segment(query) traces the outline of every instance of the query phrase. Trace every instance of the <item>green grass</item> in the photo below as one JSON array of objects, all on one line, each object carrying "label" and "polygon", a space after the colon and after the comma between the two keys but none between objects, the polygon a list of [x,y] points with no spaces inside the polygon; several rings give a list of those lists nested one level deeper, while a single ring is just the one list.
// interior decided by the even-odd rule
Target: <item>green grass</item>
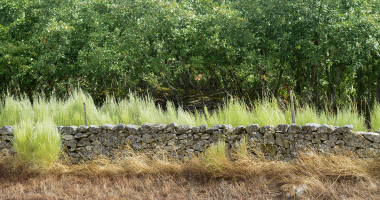
[{"label": "green grass", "polygon": [[221,140],[219,140],[217,144],[213,144],[208,148],[206,150],[201,157],[201,162],[206,166],[204,167],[208,168],[217,173],[221,171],[222,171],[225,166],[229,161],[226,150],[225,142]]},{"label": "green grass", "polygon": [[378,131],[380,128],[380,104],[376,103],[375,103],[371,111],[371,122],[372,122],[371,124],[372,128],[374,131]]},{"label": "green grass", "polygon": [[[27,163],[34,165],[38,167],[48,167],[52,164],[56,162],[60,155],[61,149],[61,137],[57,129],[54,125],[52,121],[46,120],[42,122],[33,123],[29,120],[26,120],[17,125],[14,134],[14,139],[13,144],[18,157],[22,162]],[[35,125],[35,129],[33,131],[33,125]]]},{"label": "green grass", "polygon": [[[113,96],[108,96],[102,107],[98,108],[95,105],[93,100],[90,96],[79,89],[74,91],[64,100],[60,100],[53,97],[49,99],[45,99],[43,94],[34,96],[34,101],[32,104],[29,99],[24,96],[16,98],[9,94],[1,101],[0,110],[0,126],[7,125],[16,125],[28,120],[33,124],[47,120],[51,120],[53,124],[62,126],[75,125],[77,126],[85,124],[83,103],[86,103],[87,116],[89,125],[100,125],[108,123],[115,124],[122,123],[126,124],[161,123],[166,123],[175,122],[179,124],[186,123],[194,126],[204,124],[211,126],[218,124],[230,124],[234,126],[254,124],[265,125],[291,124],[291,119],[290,110],[279,106],[278,102],[273,98],[265,98],[251,103],[250,109],[245,102],[241,100],[231,98],[226,101],[224,105],[219,107],[211,113],[205,106],[204,112],[195,111],[191,112],[185,110],[181,107],[177,109],[172,102],[168,102],[166,112],[160,107],[156,107],[152,97],[146,96],[141,98],[132,92],[124,99],[120,99],[116,100]],[[302,125],[306,123],[314,123],[334,125],[340,126],[348,124],[353,124],[356,131],[361,130],[366,130],[363,116],[359,115],[353,103],[347,105],[338,109],[337,114],[333,114],[325,111],[318,111],[312,106],[308,105],[297,107],[296,123]],[[380,113],[380,106],[374,108],[372,113],[373,121],[379,121],[376,113]],[[376,129],[380,128],[380,124],[374,123],[373,126]]]}]

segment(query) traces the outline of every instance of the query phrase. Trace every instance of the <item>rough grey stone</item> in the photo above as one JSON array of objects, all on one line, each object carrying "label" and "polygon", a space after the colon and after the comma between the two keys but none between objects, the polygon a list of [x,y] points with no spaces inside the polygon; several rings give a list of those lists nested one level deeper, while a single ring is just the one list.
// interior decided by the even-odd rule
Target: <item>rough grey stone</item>
[{"label": "rough grey stone", "polygon": [[337,145],[344,145],[345,144],[343,140],[338,140],[334,143]]},{"label": "rough grey stone", "polygon": [[222,127],[223,128],[218,130],[222,132],[221,133],[228,135],[234,132],[235,130],[232,125],[228,124],[229,125],[223,124]]},{"label": "rough grey stone", "polygon": [[56,126],[59,133],[62,134],[63,132],[63,126]]},{"label": "rough grey stone", "polygon": [[165,130],[165,129],[167,125],[163,123],[158,123],[153,125],[153,130],[152,128],[153,132],[155,132],[156,133],[160,131]]},{"label": "rough grey stone", "polygon": [[0,128],[0,134],[3,135],[13,135],[14,128],[12,126],[6,125],[8,126],[4,126]]},{"label": "rough grey stone", "polygon": [[226,139],[226,141],[231,142],[232,140],[232,142],[236,140],[237,136],[235,135],[231,135],[233,136],[228,136]]},{"label": "rough grey stone", "polygon": [[222,125],[217,124],[211,127],[206,130],[207,133],[211,133],[218,130],[218,129],[222,129],[223,128]]},{"label": "rough grey stone", "polygon": [[210,134],[203,134],[201,137],[202,140],[206,140],[210,138]]},{"label": "rough grey stone", "polygon": [[356,132],[354,133],[349,133],[343,134],[343,140],[347,146],[352,147],[368,148],[373,144],[362,136],[366,133],[364,132]]},{"label": "rough grey stone", "polygon": [[238,126],[236,127],[234,132],[236,133],[234,134],[241,134],[245,131],[245,127],[243,126]]},{"label": "rough grey stone", "polygon": [[314,138],[324,141],[329,139],[329,135],[326,133],[322,133],[316,132],[318,133],[314,134]]},{"label": "rough grey stone", "polygon": [[193,127],[192,131],[195,133],[199,133],[200,131],[200,127],[198,126],[194,126],[196,127]]},{"label": "rough grey stone", "polygon": [[371,141],[376,143],[380,143],[380,134],[378,133],[368,132],[363,135],[366,139],[367,139]]},{"label": "rough grey stone", "polygon": [[179,127],[178,132],[177,130],[177,134],[182,134],[190,130],[192,130],[193,127],[190,125],[185,124],[181,124]]},{"label": "rough grey stone", "polygon": [[293,134],[300,133],[302,130],[302,126],[301,126],[297,124],[292,124],[288,129],[288,133]]},{"label": "rough grey stone", "polygon": [[129,133],[133,134],[137,134],[138,132],[139,126],[135,125],[126,125],[126,129],[127,129]]},{"label": "rough grey stone", "polygon": [[153,128],[153,125],[150,123],[145,123],[141,125],[141,129],[150,130],[154,129]]},{"label": "rough grey stone", "polygon": [[258,132],[260,128],[261,127],[257,124],[251,124],[246,127],[247,134],[250,134],[254,132]]},{"label": "rough grey stone", "polygon": [[77,127],[75,126],[64,126],[62,129],[65,134],[71,135],[75,135],[76,133],[76,131]]},{"label": "rough grey stone", "polygon": [[89,127],[89,131],[92,133],[99,133],[101,130],[101,128],[95,125],[90,125]]},{"label": "rough grey stone", "polygon": [[100,128],[104,130],[113,130],[115,126],[116,125],[108,124],[103,124],[105,125],[101,125]]},{"label": "rough grey stone", "polygon": [[82,125],[81,125],[77,128],[77,132],[81,133],[85,133],[89,128],[89,127]]},{"label": "rough grey stone", "polygon": [[183,135],[179,135],[178,138],[179,140],[183,140],[188,138],[188,134],[181,134]]},{"label": "rough grey stone", "polygon": [[207,129],[207,125],[205,124],[201,124],[203,125],[197,126],[199,127],[199,131],[197,132],[201,133],[205,133]]},{"label": "rough grey stone", "polygon": [[285,124],[279,124],[279,125],[275,127],[274,131],[280,133],[286,133],[288,130],[290,126],[291,125]]},{"label": "rough grey stone", "polygon": [[346,125],[336,128],[334,131],[334,133],[351,133],[353,129],[353,125],[351,124],[347,125]]},{"label": "rough grey stone", "polygon": [[319,133],[323,133],[327,134],[328,132],[328,134],[333,133],[334,129],[334,126],[325,124],[324,124],[320,126],[317,131]]},{"label": "rough grey stone", "polygon": [[266,125],[268,126],[263,126],[260,128],[260,132],[262,133],[266,132],[271,131],[275,128],[274,127],[273,125]]},{"label": "rough grey stone", "polygon": [[322,125],[315,123],[306,123],[303,127],[302,125],[302,129],[303,131],[314,132],[318,130],[318,128]]},{"label": "rough grey stone", "polygon": [[117,124],[113,129],[116,133],[119,133],[125,130],[126,127],[125,124],[121,123]]},{"label": "rough grey stone", "polygon": [[179,127],[178,124],[174,123],[174,122],[170,123],[169,123],[166,128],[167,132],[168,130],[169,132],[178,130]]},{"label": "rough grey stone", "polygon": [[89,136],[89,135],[85,133],[80,132],[76,134],[75,137],[76,138],[85,138]]}]

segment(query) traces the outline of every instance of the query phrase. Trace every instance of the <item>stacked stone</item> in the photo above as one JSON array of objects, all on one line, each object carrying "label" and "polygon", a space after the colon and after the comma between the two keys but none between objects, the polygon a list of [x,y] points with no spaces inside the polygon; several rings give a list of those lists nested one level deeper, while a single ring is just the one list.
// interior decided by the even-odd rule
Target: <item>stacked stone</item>
[{"label": "stacked stone", "polygon": [[4,126],[0,128],[0,157],[1,155],[12,154],[12,155],[14,154],[14,150],[13,146],[11,142],[13,139],[13,132],[14,130],[12,126]]},{"label": "stacked stone", "polygon": [[[62,147],[65,153],[72,157],[75,162],[87,161],[100,155],[110,156],[114,156],[115,152],[123,152],[127,144],[135,151],[153,154],[164,151],[181,159],[188,157],[191,154],[200,154],[211,145],[224,140],[227,149],[235,148],[237,144],[241,143],[244,137],[248,140],[252,155],[260,150],[267,159],[271,159],[288,160],[297,156],[299,152],[307,149],[311,149],[317,152],[330,152],[339,151],[344,153],[349,151],[354,153],[361,157],[370,157],[380,152],[380,134],[371,132],[353,132],[353,125],[347,125],[340,127],[325,124],[321,125],[313,123],[308,123],[303,126],[295,124],[289,125],[285,124],[281,124],[276,127],[270,125],[261,127],[257,124],[252,124],[248,126],[238,126],[234,128],[230,125],[215,125],[209,128],[205,125],[195,126],[184,124],[179,125],[175,123],[165,124],[154,124],[146,123],[140,126],[120,124],[116,125],[107,124],[99,126],[58,126],[58,130],[62,135]],[[13,127],[9,126],[0,127],[0,149],[3,153],[6,151],[14,152],[12,149]]]}]

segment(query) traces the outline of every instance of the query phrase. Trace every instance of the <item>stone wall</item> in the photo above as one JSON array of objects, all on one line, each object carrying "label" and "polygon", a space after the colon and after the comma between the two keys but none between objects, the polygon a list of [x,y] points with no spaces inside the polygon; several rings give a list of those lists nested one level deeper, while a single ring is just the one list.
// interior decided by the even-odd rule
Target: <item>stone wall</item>
[{"label": "stone wall", "polygon": [[[259,149],[269,159],[277,158],[283,160],[288,160],[297,156],[297,153],[306,149],[312,149],[319,152],[328,152],[336,150],[345,152],[350,151],[361,157],[370,157],[380,152],[380,134],[372,132],[353,132],[353,125],[347,125],[340,127],[329,125],[321,125],[313,123],[306,124],[303,126],[295,124],[291,125],[281,124],[276,127],[272,125],[261,127],[257,124],[233,127],[230,125],[216,125],[209,128],[205,125],[193,126],[185,124],[179,125],[175,123],[165,124],[154,124],[146,123],[140,126],[120,124],[116,125],[107,124],[99,126],[59,126],[57,127],[62,136],[63,152],[70,155],[75,162],[87,161],[100,155],[112,156],[117,152],[121,152],[128,143],[133,150],[149,153],[153,153],[164,150],[173,155],[177,156],[181,159],[191,154],[199,154],[212,144],[220,140],[225,141],[227,149],[235,148],[236,144],[240,143],[243,137],[246,137],[249,142],[250,149]],[[13,127],[9,126],[4,126],[0,128],[0,149],[3,153],[6,151],[13,153],[11,141],[13,137]],[[251,150],[252,154],[256,151]]]}]

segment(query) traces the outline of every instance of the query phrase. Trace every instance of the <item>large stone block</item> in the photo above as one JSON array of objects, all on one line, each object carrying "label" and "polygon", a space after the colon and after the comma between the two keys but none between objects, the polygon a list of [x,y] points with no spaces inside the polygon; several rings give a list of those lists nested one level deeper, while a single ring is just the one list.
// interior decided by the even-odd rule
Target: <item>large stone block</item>
[{"label": "large stone block", "polygon": [[62,129],[65,134],[71,135],[75,135],[77,132],[77,126],[64,126]]},{"label": "large stone block", "polygon": [[339,127],[337,127],[334,131],[334,133],[351,133],[353,129],[353,125],[351,124],[347,125],[346,125]]},{"label": "large stone block", "polygon": [[293,134],[300,133],[302,130],[302,126],[301,126],[297,124],[292,124],[288,129],[288,133]]},{"label": "large stone block", "polygon": [[243,126],[237,126],[235,129],[234,133],[238,135],[244,133],[245,129],[245,127]]},{"label": "large stone block", "polygon": [[380,134],[378,133],[370,132],[365,133],[363,136],[365,136],[363,137],[371,141],[376,143],[380,143]]},{"label": "large stone block", "polygon": [[113,129],[113,131],[115,131],[117,133],[119,133],[125,130],[126,127],[125,124],[121,123],[117,124]]},{"label": "large stone block", "polygon": [[223,128],[223,126],[218,124],[215,125],[211,127],[206,130],[207,133],[211,133],[215,131],[219,131],[218,130]]},{"label": "large stone block", "polygon": [[190,125],[186,124],[182,124],[179,126],[179,130],[178,128],[177,134],[182,134],[190,130],[191,131],[193,127]]},{"label": "large stone block", "polygon": [[177,124],[173,122],[171,123],[169,123],[166,128],[167,131],[169,132],[173,132],[174,130],[174,132],[178,130],[179,127],[178,124]]},{"label": "large stone block", "polygon": [[0,134],[3,135],[13,135],[14,128],[12,126],[6,125],[8,126],[4,126],[0,128]]},{"label": "large stone block", "polygon": [[275,132],[280,133],[284,133],[288,132],[288,130],[290,126],[291,125],[285,124],[279,124],[274,130]]},{"label": "large stone block", "polygon": [[101,128],[95,125],[90,125],[89,128],[89,132],[92,133],[99,133],[101,130]]},{"label": "large stone block", "polygon": [[160,131],[165,130],[165,129],[167,125],[163,123],[156,123],[158,124],[154,124],[153,127],[152,131],[156,133],[158,133]]},{"label": "large stone block", "polygon": [[137,134],[139,131],[138,132],[139,126],[135,125],[126,125],[126,131],[127,129],[129,133],[133,134]]},{"label": "large stone block", "polygon": [[273,131],[274,127],[273,125],[266,125],[268,126],[263,126],[260,128],[260,132],[263,133]]},{"label": "large stone block", "polygon": [[333,133],[335,128],[333,127],[335,126],[324,124],[322,125],[318,128],[317,132],[323,134],[328,134]]},{"label": "large stone block", "polygon": [[258,132],[260,128],[261,127],[257,124],[251,124],[247,126],[246,129],[247,134],[252,134],[254,132]]},{"label": "large stone block", "polygon": [[105,125],[101,125],[100,128],[104,130],[113,130],[115,126],[116,125],[108,124],[103,124]]},{"label": "large stone block", "polygon": [[306,123],[303,127],[302,125],[302,129],[303,131],[312,132],[316,132],[318,129],[319,127],[320,129],[321,125],[316,123]]}]

